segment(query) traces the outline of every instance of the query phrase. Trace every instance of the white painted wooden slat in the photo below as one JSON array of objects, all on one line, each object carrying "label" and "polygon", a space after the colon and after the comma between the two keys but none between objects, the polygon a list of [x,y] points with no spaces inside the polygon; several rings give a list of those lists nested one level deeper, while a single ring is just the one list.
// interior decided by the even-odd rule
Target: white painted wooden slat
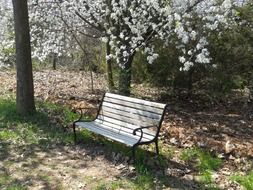
[{"label": "white painted wooden slat", "polygon": [[100,115],[105,116],[112,118],[128,123],[134,124],[140,126],[146,126],[157,125],[158,123],[159,122],[151,121],[147,121],[149,120],[143,121],[136,119],[134,119],[121,115],[113,113],[103,110],[104,111],[100,112]]},{"label": "white painted wooden slat", "polygon": [[113,113],[117,115],[124,116],[129,118],[134,121],[134,120],[138,120],[136,121],[149,124],[153,125],[151,124],[159,124],[159,120],[152,119],[147,117],[139,116],[141,115],[134,114],[127,112],[111,108],[103,106],[101,109],[100,114],[104,114],[102,113],[107,112]]},{"label": "white painted wooden slat", "polygon": [[[132,134],[133,132],[134,128],[135,129],[140,127],[135,125],[133,130],[133,126],[132,125],[130,129],[127,125],[123,126],[119,125],[115,123],[112,123],[108,121],[104,120],[96,119],[95,121],[96,123],[105,125],[113,129],[113,130],[124,131],[127,133]],[[146,138],[154,138],[156,135],[157,130],[155,126],[152,131],[152,128],[146,129],[142,129],[144,135],[148,137]],[[138,129],[137,134],[138,135],[140,135],[141,134]]]},{"label": "white painted wooden slat", "polygon": [[104,136],[113,140],[115,140],[122,143],[127,145],[132,146],[136,143],[137,143],[138,139],[130,136],[120,134],[113,131],[108,130],[104,128],[101,126],[94,124],[96,123],[90,122],[77,122],[76,125],[83,128],[87,129],[93,132]]},{"label": "white painted wooden slat", "polygon": [[[105,116],[103,116],[99,115],[97,119],[95,121],[101,122],[105,122],[103,121],[108,122],[114,124],[119,125],[123,127],[126,127],[133,130],[142,126],[139,126],[132,124],[121,121]],[[147,129],[143,129],[143,133],[144,132],[151,135],[155,136],[156,135],[156,131],[154,131],[151,129],[152,130]],[[154,128],[155,130],[155,127]]]},{"label": "white painted wooden slat", "polygon": [[128,102],[121,100],[108,97],[104,97],[104,100],[102,101],[108,102],[114,104],[122,105],[126,107],[134,108],[139,110],[148,111],[154,113],[161,114],[163,113],[163,109],[150,107],[150,106],[138,104],[130,102]]},{"label": "white painted wooden slat", "polygon": [[[125,136],[129,136],[131,137],[139,140],[141,133],[139,132],[135,135],[134,136],[131,130],[131,132],[126,129],[128,128],[123,128],[120,130],[115,130],[115,127],[112,131],[115,133],[124,135]],[[149,135],[144,134],[142,138],[142,141],[149,141],[154,139],[154,137],[152,137]],[[98,124],[99,126],[103,128],[108,129],[108,125],[102,124]]]},{"label": "white painted wooden slat", "polygon": [[[125,135],[134,136],[133,134],[133,130],[126,127],[124,127],[114,124],[104,121],[99,120],[95,120],[94,123],[98,124],[96,125],[101,125],[103,127],[109,129],[107,130],[112,130],[118,133],[124,134]],[[156,136],[149,133],[144,132],[143,135],[143,140],[150,141],[148,140],[153,140],[154,138]],[[135,136],[139,137],[141,136],[141,132],[137,131],[136,135]]]},{"label": "white painted wooden slat", "polygon": [[78,126],[89,130],[95,133],[108,137],[112,139],[123,143],[131,146],[132,145],[138,140],[136,139],[134,139],[125,135],[125,136],[109,130],[104,128],[103,127],[92,122],[87,122],[89,123],[81,122],[83,123],[78,123]]},{"label": "white painted wooden slat", "polygon": [[161,114],[157,114],[146,111],[140,110],[133,108],[128,107],[116,104],[105,102],[103,102],[102,106],[104,107],[108,107],[113,109],[120,110],[134,114],[135,114],[147,117],[154,119],[160,120],[161,116]]},{"label": "white painted wooden slat", "polygon": [[165,105],[165,104],[158,103],[156,102],[152,102],[148,101],[135,98],[123,96],[115,94],[110,93],[106,93],[105,96],[105,97],[109,97],[114,98],[121,100],[135,103],[140,104],[141,104],[153,107],[158,108],[164,109]]}]

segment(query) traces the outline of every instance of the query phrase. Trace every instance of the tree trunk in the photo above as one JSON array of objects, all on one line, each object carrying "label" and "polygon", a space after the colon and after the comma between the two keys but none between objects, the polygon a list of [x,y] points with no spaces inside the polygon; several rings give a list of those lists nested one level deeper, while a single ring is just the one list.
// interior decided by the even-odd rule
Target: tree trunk
[{"label": "tree trunk", "polygon": [[57,54],[55,53],[53,53],[53,70],[56,70],[57,56]]},{"label": "tree trunk", "polygon": [[[108,87],[110,92],[112,92],[115,88],[114,82],[113,79],[112,63],[112,59],[108,59],[106,60],[107,68],[107,73]],[[109,43],[109,39],[108,42],[106,44],[106,54],[108,57],[111,53],[111,47]]]},{"label": "tree trunk", "polygon": [[129,57],[127,62],[125,63],[125,67],[120,69],[119,78],[119,86],[118,93],[122,95],[129,96],[130,96],[131,86],[131,75],[132,71],[131,73],[133,58],[134,58],[134,54]]},{"label": "tree trunk", "polygon": [[12,0],[13,4],[14,12],[15,34],[16,50],[16,56],[17,78],[17,90],[16,94],[17,112],[23,115],[30,114],[35,112],[34,93],[33,78],[32,70],[31,51],[30,43],[29,26],[28,13],[27,0]]},{"label": "tree trunk", "polygon": [[195,68],[191,67],[188,72],[188,96],[189,98],[192,94],[193,84],[193,79],[194,69]]},{"label": "tree trunk", "polygon": [[94,91],[94,83],[93,72],[90,68],[90,72],[91,86],[91,92],[93,95]]}]

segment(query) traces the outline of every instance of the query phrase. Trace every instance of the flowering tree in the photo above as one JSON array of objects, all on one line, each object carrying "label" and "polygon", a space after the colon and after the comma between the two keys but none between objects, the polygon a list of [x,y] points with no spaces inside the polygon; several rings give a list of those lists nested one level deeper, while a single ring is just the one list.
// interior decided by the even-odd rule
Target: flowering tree
[{"label": "flowering tree", "polygon": [[32,0],[29,4],[29,13],[31,33],[31,42],[33,46],[32,56],[42,61],[46,59],[50,55],[54,55],[61,56],[62,54],[67,53],[67,49],[69,49],[71,43],[69,43],[70,38],[68,29],[61,20],[60,15],[61,14],[58,8],[57,1],[51,0],[53,1],[37,0]]},{"label": "flowering tree", "polygon": [[183,64],[182,70],[188,70],[196,63],[210,63],[209,53],[207,48],[208,42],[206,37],[210,31],[217,30],[220,24],[226,24],[226,18],[231,12],[232,4],[232,0],[225,0],[221,1],[211,0],[172,1],[160,0],[100,0],[93,1],[89,0],[76,0],[74,1],[63,1],[62,6],[67,14],[66,17],[71,18],[79,23],[78,28],[82,22],[86,33],[85,28],[92,28],[98,32],[104,42],[108,43],[113,52],[107,55],[106,60],[115,59],[120,67],[119,88],[119,93],[128,95],[130,91],[131,73],[132,63],[135,53],[140,50],[147,55],[147,59],[148,63],[152,63],[158,56],[154,51],[153,42],[157,39],[163,40],[165,45],[176,35],[179,41],[178,48],[183,52],[179,59]]},{"label": "flowering tree", "polygon": [[10,63],[11,63],[15,60],[11,60],[14,56],[14,36],[13,27],[12,22],[13,24],[13,17],[12,19],[13,14],[12,12],[12,8],[9,2],[9,1],[4,0],[0,0],[0,19],[1,17],[0,24],[0,67],[2,67],[6,66]]},{"label": "flowering tree", "polygon": [[[106,58],[109,72],[111,69],[111,61],[115,59],[120,68],[119,83],[119,93],[129,95],[130,91],[132,63],[136,52],[140,51],[147,55],[147,62],[152,64],[159,55],[155,52],[154,43],[157,39],[162,40],[165,46],[173,39],[177,37],[177,47],[181,52],[179,60],[182,64],[182,70],[189,70],[196,63],[209,63],[211,59],[209,55],[207,37],[211,31],[218,31],[220,24],[226,24],[228,16],[232,13],[233,0],[169,0],[70,0],[32,0],[30,4],[30,14],[32,41],[34,45],[33,50],[33,56],[44,60],[51,52],[60,55],[67,52],[70,46],[83,45],[78,43],[80,36],[84,35],[95,38],[99,38],[106,43],[107,51]],[[109,80],[113,86],[112,73],[109,73]],[[77,43],[73,45],[73,37]]]}]

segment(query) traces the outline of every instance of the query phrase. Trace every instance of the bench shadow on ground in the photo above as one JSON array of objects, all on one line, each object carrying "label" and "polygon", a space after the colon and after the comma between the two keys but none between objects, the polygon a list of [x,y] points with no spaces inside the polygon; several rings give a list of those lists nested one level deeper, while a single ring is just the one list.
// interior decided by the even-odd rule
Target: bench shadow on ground
[{"label": "bench shadow on ground", "polygon": [[[0,163],[8,163],[6,164],[0,165],[0,176],[15,176],[8,179],[9,187],[24,186],[35,187],[39,185],[43,189],[53,189],[66,184],[62,179],[62,173],[67,173],[66,176],[73,179],[80,177],[78,173],[82,170],[89,171],[89,167],[94,166],[100,167],[102,163],[109,166],[105,167],[101,167],[101,170],[107,170],[116,181],[118,180],[125,179],[134,183],[140,189],[146,189],[142,188],[145,182],[156,181],[152,186],[157,189],[175,188],[178,189],[204,189],[202,184],[191,179],[184,178],[185,170],[187,168],[193,171],[195,169],[170,160],[164,156],[157,157],[151,152],[144,150],[138,150],[136,163],[129,166],[126,162],[125,151],[129,151],[131,149],[118,144],[116,149],[114,143],[108,141],[112,146],[96,141],[103,138],[98,136],[94,139],[85,138],[77,145],[53,145],[49,148],[30,145],[19,146],[15,148],[15,156],[11,153],[6,156],[0,158]],[[168,168],[176,173],[170,175],[166,174],[166,169]],[[71,169],[72,173],[69,173],[68,168],[63,165],[68,164]],[[118,171],[114,173],[114,169],[110,169],[110,167],[118,168]],[[94,173],[94,175],[98,175],[98,179],[105,176]],[[11,152],[7,146],[5,152]],[[9,171],[14,169],[16,173],[12,173]],[[142,159],[144,155],[147,159]],[[18,165],[22,168],[17,169]],[[121,146],[121,150],[117,149]],[[131,167],[135,167],[132,171]],[[105,142],[108,140],[102,140]]]},{"label": "bench shadow on ground", "polygon": [[[100,136],[91,134],[87,131],[78,133],[80,143],[74,147],[73,142],[73,135],[72,130],[50,124],[50,119],[47,113],[40,111],[31,117],[21,117],[16,114],[14,103],[7,102],[1,104],[0,109],[1,114],[0,119],[0,188],[11,187],[34,187],[39,186],[43,189],[57,189],[69,181],[64,180],[64,175],[68,175],[70,179],[74,178],[80,169],[87,170],[89,166],[103,164],[108,165],[108,168],[118,168],[119,164],[126,167],[121,168],[114,174],[111,175],[117,179],[122,179],[122,175],[125,179],[133,182],[142,189],[143,183],[135,179],[139,176],[155,181],[158,184],[160,189],[172,188],[183,189],[200,189],[204,186],[200,183],[184,177],[186,167],[194,172],[194,168],[173,161],[164,155],[157,157],[151,152],[143,149],[137,149],[137,162],[133,165],[135,169],[131,170],[126,163],[131,149],[118,143],[109,141]],[[167,169],[183,172],[174,175],[165,174]],[[96,160],[99,156],[102,160]],[[60,171],[63,167],[66,171]]]}]

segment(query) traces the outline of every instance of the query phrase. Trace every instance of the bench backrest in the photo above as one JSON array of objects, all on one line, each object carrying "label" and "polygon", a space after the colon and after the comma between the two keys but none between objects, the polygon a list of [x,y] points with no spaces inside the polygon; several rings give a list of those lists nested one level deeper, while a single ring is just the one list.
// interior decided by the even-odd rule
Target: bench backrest
[{"label": "bench backrest", "polygon": [[157,128],[154,127],[150,129],[143,129],[144,134],[143,138],[149,140],[159,136],[158,135],[164,115],[166,107],[166,105],[164,104],[142,100],[140,99],[129,97],[119,95],[110,93],[105,93],[98,115],[96,120],[104,123],[121,133],[132,135],[134,129],[141,127],[150,126],[157,126]]}]

